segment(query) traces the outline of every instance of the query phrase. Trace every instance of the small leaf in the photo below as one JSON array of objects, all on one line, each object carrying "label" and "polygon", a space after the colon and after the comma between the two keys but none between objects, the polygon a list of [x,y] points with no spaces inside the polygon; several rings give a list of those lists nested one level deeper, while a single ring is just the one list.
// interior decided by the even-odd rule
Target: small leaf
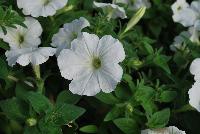
[{"label": "small leaf", "polygon": [[98,131],[98,129],[96,125],[86,125],[88,126],[84,126],[79,129],[81,132],[88,133],[97,133]]},{"label": "small leaf", "polygon": [[165,71],[170,74],[171,74],[170,68],[169,67],[167,63],[168,62],[170,58],[164,55],[157,55],[153,60],[154,64],[155,64],[160,67]]},{"label": "small leaf", "polygon": [[99,100],[105,103],[106,104],[113,104],[120,103],[120,100],[115,97],[112,93],[106,93],[100,92],[102,93],[97,94],[95,97]]},{"label": "small leaf", "polygon": [[81,96],[73,94],[68,90],[67,91],[65,90],[61,92],[58,96],[56,102],[56,104],[65,103],[72,104],[76,104],[81,98]]},{"label": "small leaf", "polygon": [[124,109],[121,107],[116,106],[114,107],[110,110],[110,113],[109,111],[104,119],[104,121],[108,121],[118,118],[120,116]]},{"label": "small leaf", "polygon": [[149,119],[147,124],[149,128],[161,128],[165,127],[168,123],[170,115],[170,109],[168,108],[157,112],[152,115],[150,119]]},{"label": "small leaf", "polygon": [[175,91],[163,91],[160,96],[160,101],[163,102],[170,102],[174,100],[177,95],[177,92]]},{"label": "small leaf", "polygon": [[138,134],[139,132],[138,125],[135,120],[134,120],[130,118],[121,118],[114,120],[114,124],[126,134]]},{"label": "small leaf", "polygon": [[38,113],[42,113],[48,111],[46,110],[52,109],[52,105],[48,99],[49,98],[47,98],[43,95],[39,93],[34,92],[30,92],[27,94],[27,98],[35,111]]},{"label": "small leaf", "polygon": [[0,70],[0,78],[5,79],[7,78],[9,72],[7,67],[7,63],[1,58],[0,59],[0,67],[1,65]]}]

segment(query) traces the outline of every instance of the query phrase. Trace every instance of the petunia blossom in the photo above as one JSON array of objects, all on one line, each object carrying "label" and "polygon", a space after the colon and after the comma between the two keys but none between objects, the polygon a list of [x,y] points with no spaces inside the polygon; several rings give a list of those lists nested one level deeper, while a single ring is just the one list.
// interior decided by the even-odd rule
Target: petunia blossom
[{"label": "petunia blossom", "polygon": [[119,18],[123,18],[121,19],[127,18],[126,13],[123,7],[121,7],[115,4],[105,3],[94,2],[96,1],[93,2],[95,7],[100,8],[102,8],[105,14],[106,13],[108,16],[107,15],[108,19],[112,18],[114,19]]},{"label": "petunia blossom", "polygon": [[65,79],[72,80],[69,86],[69,89],[72,93],[80,95],[94,96],[102,90],[103,92],[108,93],[112,92],[116,87],[117,83],[122,79],[123,70],[118,63],[123,61],[125,58],[125,53],[122,45],[119,40],[115,39],[111,36],[107,35],[103,36],[100,40],[96,35],[83,32],[81,36],[71,42],[71,49],[63,49],[58,57],[58,64],[61,74]]},{"label": "petunia blossom", "polygon": [[27,66],[30,62],[33,65],[39,65],[45,62],[49,59],[49,57],[54,55],[56,51],[56,49],[55,48],[47,47],[42,47],[38,48],[29,48],[15,49],[7,51],[6,52],[5,54],[7,58],[8,64],[8,65],[12,66],[16,64],[17,63],[21,65],[22,66]]},{"label": "petunia blossom", "polygon": [[142,134],[186,134],[185,131],[180,130],[176,127],[174,126],[170,126],[165,128],[155,129],[151,130],[151,129],[142,130],[141,133]]},{"label": "petunia blossom", "polygon": [[35,19],[30,17],[26,17],[25,20],[24,24],[28,27],[27,28],[17,25],[15,26],[18,28],[14,28],[6,27],[7,33],[8,34],[4,35],[1,30],[0,38],[4,39],[2,40],[8,43],[11,49],[17,49],[31,47],[37,47],[41,42],[40,38],[38,37],[42,34],[42,30],[43,31],[40,23]]},{"label": "petunia blossom", "polygon": [[17,4],[20,9],[22,8],[23,9],[22,12],[26,15],[30,15],[34,17],[35,17],[44,16],[42,17],[53,16],[56,12],[56,11],[62,8],[67,4],[68,0],[17,0]]},{"label": "petunia blossom", "polygon": [[63,49],[67,49],[71,48],[71,42],[78,37],[81,33],[82,29],[86,28],[86,27],[90,26],[90,24],[88,20],[83,17],[78,18],[80,19],[76,19],[69,23],[64,24],[64,27],[59,29],[59,32],[55,34],[54,35],[52,39],[51,47],[52,46],[57,48],[57,55],[59,55],[60,51]]}]

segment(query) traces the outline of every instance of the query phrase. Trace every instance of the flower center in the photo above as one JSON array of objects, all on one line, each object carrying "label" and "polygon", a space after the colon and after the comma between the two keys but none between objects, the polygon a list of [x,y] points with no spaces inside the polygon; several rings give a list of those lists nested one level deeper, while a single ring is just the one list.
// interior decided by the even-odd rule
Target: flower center
[{"label": "flower center", "polygon": [[20,35],[19,34],[19,38],[18,41],[19,39],[19,44],[23,43],[24,41],[24,36]]},{"label": "flower center", "polygon": [[182,9],[180,5],[179,7],[178,5],[177,10],[181,10]]},{"label": "flower center", "polygon": [[76,39],[78,35],[77,34],[76,32],[72,32],[72,40]]},{"label": "flower center", "polygon": [[95,69],[99,69],[101,66],[101,60],[98,58],[94,58],[92,62],[92,64]]},{"label": "flower center", "polygon": [[44,5],[48,5],[49,4],[51,0],[42,0],[44,1]]}]

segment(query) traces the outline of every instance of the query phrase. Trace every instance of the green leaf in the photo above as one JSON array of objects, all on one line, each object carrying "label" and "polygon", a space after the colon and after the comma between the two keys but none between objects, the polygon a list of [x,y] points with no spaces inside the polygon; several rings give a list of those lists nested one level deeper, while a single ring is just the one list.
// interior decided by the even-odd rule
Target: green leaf
[{"label": "green leaf", "polygon": [[134,83],[132,79],[132,76],[128,74],[124,74],[123,76],[123,80],[128,83],[128,84],[132,91],[136,90],[134,89],[136,88]]},{"label": "green leaf", "polygon": [[109,111],[104,119],[104,121],[108,121],[113,120],[119,117],[124,110],[122,107],[114,106],[116,107],[114,107]]},{"label": "green leaf", "polygon": [[96,125],[86,125],[88,126],[84,126],[79,129],[81,132],[88,133],[97,133],[98,131],[98,129]]},{"label": "green leaf", "polygon": [[140,102],[146,102],[153,99],[155,95],[155,91],[152,87],[141,85],[140,84],[136,92],[135,91],[135,95],[134,95],[136,100]]},{"label": "green leaf", "polygon": [[148,123],[147,124],[149,128],[161,128],[165,127],[168,123],[170,115],[170,110],[171,109],[167,108],[166,109],[159,111],[155,113],[148,119]]},{"label": "green leaf", "polygon": [[153,60],[154,64],[158,66],[168,73],[171,74],[170,68],[169,67],[167,63],[168,62],[170,58],[164,55],[157,55]]},{"label": "green leaf", "polygon": [[100,92],[102,93],[98,93],[95,97],[99,100],[105,103],[106,104],[113,104],[120,103],[120,100],[115,97],[112,93],[106,93]]},{"label": "green leaf", "polygon": [[60,126],[56,126],[50,122],[45,122],[44,118],[43,120],[42,118],[39,123],[39,128],[41,132],[41,134],[63,134],[62,132],[62,128],[61,130]]},{"label": "green leaf", "polygon": [[1,57],[0,60],[0,67],[1,65],[0,70],[0,78],[5,79],[7,78],[9,72],[7,68],[7,64]]},{"label": "green leaf", "polygon": [[177,92],[175,91],[163,91],[160,96],[160,99],[158,99],[162,102],[170,102],[174,100],[177,95]]},{"label": "green leaf", "polygon": [[114,124],[121,130],[126,134],[138,134],[139,132],[138,125],[135,120],[134,120],[130,118],[120,118],[115,120],[114,119]]},{"label": "green leaf", "polygon": [[82,115],[85,111],[86,110],[82,108],[71,104],[58,104],[60,105],[56,105],[54,109],[48,112],[45,118],[45,122],[49,122],[57,126],[58,126],[62,125],[67,124],[71,121],[74,121],[75,120]]},{"label": "green leaf", "polygon": [[7,116],[10,119],[20,121],[24,121],[26,117],[26,114],[28,110],[26,109],[26,105],[23,103],[18,99],[14,97],[14,98],[9,99],[1,101],[0,102],[0,106],[2,110]]},{"label": "green leaf", "polygon": [[68,103],[69,104],[76,104],[81,98],[81,96],[73,94],[68,90],[67,91],[65,90],[61,92],[58,96],[56,102],[56,104]]},{"label": "green leaf", "polygon": [[38,113],[42,113],[48,111],[46,110],[52,109],[52,105],[48,99],[49,98],[47,98],[43,95],[39,93],[35,92],[30,92],[27,94],[27,98],[30,103],[35,111]]}]

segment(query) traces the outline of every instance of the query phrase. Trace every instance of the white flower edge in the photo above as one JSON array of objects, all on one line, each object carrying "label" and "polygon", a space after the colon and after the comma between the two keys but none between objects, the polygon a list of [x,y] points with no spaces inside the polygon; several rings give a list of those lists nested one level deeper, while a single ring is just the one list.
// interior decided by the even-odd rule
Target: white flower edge
[{"label": "white flower edge", "polygon": [[174,14],[175,14],[184,9],[184,8],[188,8],[189,6],[189,4],[185,1],[187,0],[177,0],[176,2],[172,4],[171,8]]},{"label": "white flower edge", "polygon": [[150,4],[149,0],[135,0],[134,3],[131,3],[131,0],[113,0],[113,3],[120,3],[128,5],[128,9],[131,10],[137,10],[142,7],[150,8],[151,6],[151,2]]},{"label": "white flower edge", "polygon": [[13,66],[17,63],[21,65],[22,66],[26,66],[31,63],[33,65],[38,65],[42,64],[48,60],[50,56],[53,56],[55,54],[56,50],[56,49],[49,47],[42,47],[38,48],[29,48],[17,49],[13,49],[8,51],[7,50],[5,54],[7,58],[8,64],[9,66]]},{"label": "white flower edge", "polygon": [[196,80],[200,80],[200,58],[197,58],[194,60],[193,61],[191,64],[190,69],[191,74],[195,76],[195,80],[198,81]]},{"label": "white flower edge", "polygon": [[[84,33],[72,42],[72,49],[63,49],[57,59],[58,60],[58,64],[61,74],[65,79],[72,80],[69,86],[69,90],[74,94],[82,95],[93,96],[102,91],[107,93],[111,92],[115,89],[117,84],[122,79],[123,69],[117,64],[123,61],[125,57],[125,53],[122,44],[118,40],[113,38],[113,37],[108,35],[104,36],[100,39],[95,34],[89,34],[84,32]],[[101,61],[96,63],[98,68],[95,68],[94,63],[94,59],[98,59]]]},{"label": "white flower edge", "polygon": [[196,81],[192,87],[188,92],[189,96],[189,104],[193,107],[199,112],[200,112],[200,96],[199,98],[200,90],[200,81]]},{"label": "white flower edge", "polygon": [[102,8],[104,12],[108,13],[109,14],[110,12],[111,16],[110,17],[114,19],[118,18],[118,17],[123,19],[127,18],[126,13],[123,7],[121,7],[115,4],[105,3],[95,2],[94,0],[93,5],[98,8]]},{"label": "white flower edge", "polygon": [[67,4],[68,0],[51,0],[53,1],[47,0],[17,0],[17,2],[18,8],[23,9],[22,12],[26,15],[30,15],[34,17],[36,17],[43,16],[41,17],[53,16],[56,12],[58,10],[62,8]]},{"label": "white flower edge", "polygon": [[64,27],[59,29],[59,32],[53,35],[51,46],[56,47],[57,47],[57,51],[56,54],[59,55],[60,51],[64,50],[62,49],[67,49],[71,48],[71,42],[81,34],[82,29],[86,28],[86,27],[90,26],[90,25],[89,21],[86,18],[82,17],[78,18],[80,19],[76,19],[69,23],[64,24]]},{"label": "white flower edge", "polygon": [[152,130],[150,129],[143,130],[142,129],[141,134],[186,134],[185,131],[179,130],[177,127],[173,126],[169,126],[169,127],[157,129]]},{"label": "white flower edge", "polygon": [[[7,33],[8,34],[4,35],[1,30],[0,33],[0,38],[2,38],[4,42],[8,43],[11,49],[17,49],[21,48],[34,47],[38,46],[41,42],[40,38],[39,38],[41,35],[43,30],[41,25],[38,20],[35,19],[31,17],[26,17],[24,23],[27,27],[28,28],[21,27],[23,26],[16,25],[17,28],[14,28],[6,27]],[[21,43],[21,38],[23,38],[23,40]]]}]

